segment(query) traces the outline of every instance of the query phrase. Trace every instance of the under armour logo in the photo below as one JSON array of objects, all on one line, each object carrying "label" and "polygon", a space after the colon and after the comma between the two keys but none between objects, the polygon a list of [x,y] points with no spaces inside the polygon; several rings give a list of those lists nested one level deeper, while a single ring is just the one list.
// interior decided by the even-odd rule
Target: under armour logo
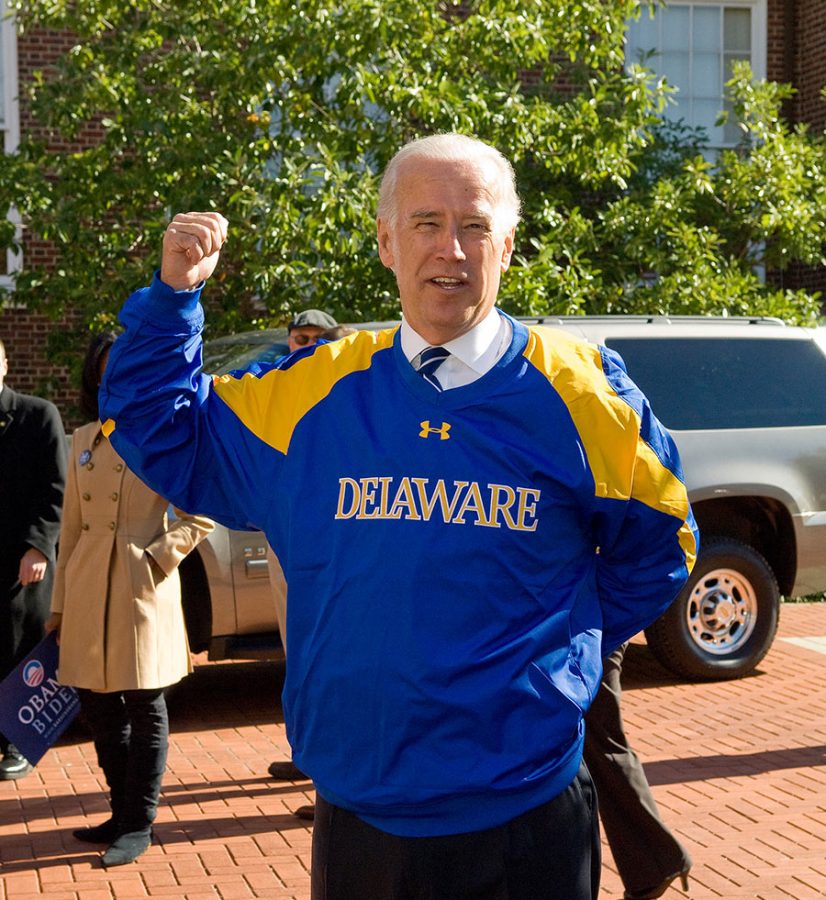
[{"label": "under armour logo", "polygon": [[421,430],[419,433],[419,437],[426,438],[431,434],[438,434],[441,440],[446,440],[450,438],[449,432],[451,427],[450,423],[443,422],[439,428],[431,427],[430,420],[425,420],[420,422]]}]

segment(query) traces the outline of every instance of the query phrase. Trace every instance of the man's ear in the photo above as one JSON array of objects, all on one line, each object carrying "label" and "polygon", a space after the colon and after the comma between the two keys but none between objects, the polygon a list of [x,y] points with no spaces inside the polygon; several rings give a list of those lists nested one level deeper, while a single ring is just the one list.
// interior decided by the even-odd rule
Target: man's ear
[{"label": "man's ear", "polygon": [[389,225],[383,219],[377,218],[377,233],[378,247],[380,259],[384,266],[392,270],[394,266],[395,260],[393,249],[393,237]]},{"label": "man's ear", "polygon": [[502,255],[500,262],[500,270],[503,274],[509,268],[513,252],[515,235],[515,226],[505,235],[504,245]]}]

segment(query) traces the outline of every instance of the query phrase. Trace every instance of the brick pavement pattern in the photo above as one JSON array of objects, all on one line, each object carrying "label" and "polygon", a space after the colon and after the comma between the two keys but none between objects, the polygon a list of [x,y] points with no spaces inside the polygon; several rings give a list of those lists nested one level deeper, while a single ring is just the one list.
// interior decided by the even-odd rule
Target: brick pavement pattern
[{"label": "brick pavement pattern", "polygon": [[[77,722],[29,776],[17,782],[0,782],[0,900],[124,900],[141,897],[236,900],[261,897],[308,900],[311,828],[291,814],[296,807],[312,799],[311,784],[275,784],[265,773],[270,761],[290,756],[277,699],[284,670],[276,663],[203,664],[169,695],[172,741],[153,846],[136,863],[107,871],[100,864],[99,851],[72,839],[72,829],[100,821],[107,813],[103,782],[87,732]],[[681,684],[656,664],[640,637],[628,650],[624,674],[626,727],[643,761],[664,818],[688,846],[694,861],[688,898],[803,900],[826,895],[826,604],[784,605],[778,640],[756,675],[736,682]],[[601,897],[622,897],[621,885],[606,845]],[[667,899],[687,896],[674,887],[664,895]]]}]

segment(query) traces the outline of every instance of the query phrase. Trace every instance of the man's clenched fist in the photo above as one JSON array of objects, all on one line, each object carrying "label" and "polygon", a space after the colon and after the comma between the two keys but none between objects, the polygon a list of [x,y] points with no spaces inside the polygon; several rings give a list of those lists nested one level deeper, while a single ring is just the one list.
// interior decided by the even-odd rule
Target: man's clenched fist
[{"label": "man's clenched fist", "polygon": [[189,290],[210,277],[217,264],[221,248],[227,239],[228,222],[221,214],[213,212],[190,212],[174,216],[164,235],[161,274],[161,280],[175,290]]}]

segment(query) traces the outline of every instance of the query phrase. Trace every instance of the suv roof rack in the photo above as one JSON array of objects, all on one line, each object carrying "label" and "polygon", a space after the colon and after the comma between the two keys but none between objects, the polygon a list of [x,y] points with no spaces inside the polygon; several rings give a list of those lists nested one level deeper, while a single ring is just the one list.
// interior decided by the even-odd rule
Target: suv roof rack
[{"label": "suv roof rack", "polygon": [[518,316],[519,321],[528,322],[539,324],[568,323],[584,320],[591,322],[618,322],[658,324],[701,323],[773,325],[786,326],[786,322],[780,318],[763,316],[683,315],[665,315],[613,314],[579,315],[573,315],[547,316],[543,315],[533,316]]}]

